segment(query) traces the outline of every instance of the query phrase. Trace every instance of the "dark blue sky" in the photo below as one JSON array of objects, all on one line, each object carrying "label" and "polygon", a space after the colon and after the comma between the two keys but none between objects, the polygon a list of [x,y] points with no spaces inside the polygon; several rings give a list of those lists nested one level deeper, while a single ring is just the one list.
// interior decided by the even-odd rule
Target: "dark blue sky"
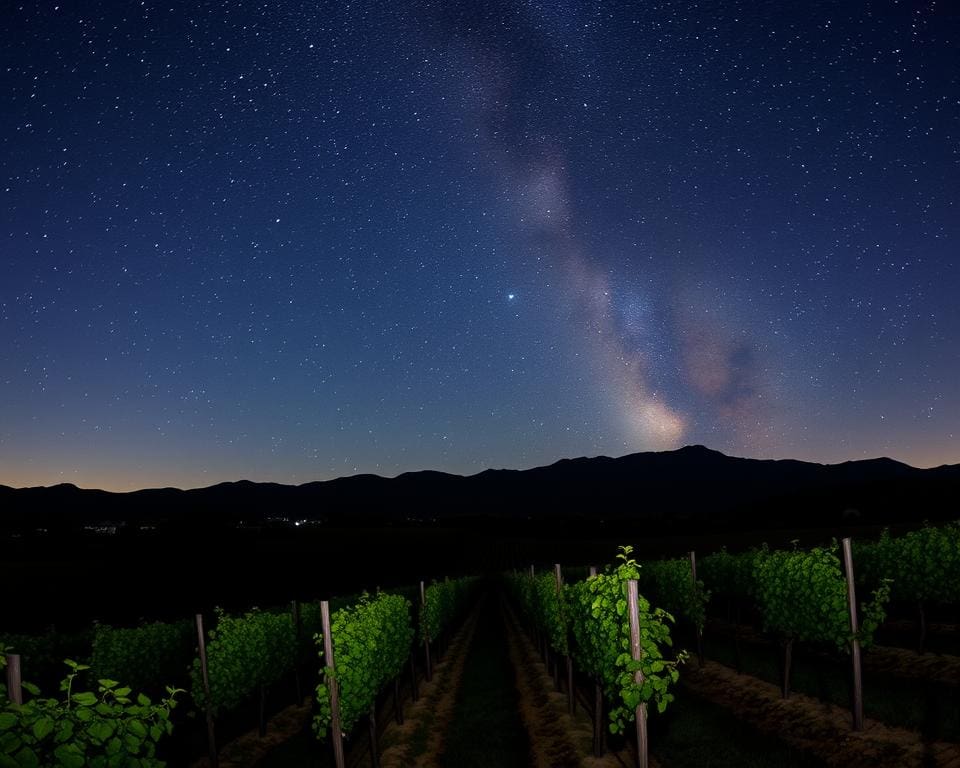
[{"label": "dark blue sky", "polygon": [[699,443],[736,455],[833,461],[887,455],[921,466],[960,462],[960,19],[942,3],[448,3],[152,3],[29,3],[4,12],[0,25],[0,483],[18,486],[64,482],[117,489],[164,485],[189,487],[238,478],[298,482],[366,471],[390,475],[422,467],[462,472],[543,464],[565,456],[627,453]]}]

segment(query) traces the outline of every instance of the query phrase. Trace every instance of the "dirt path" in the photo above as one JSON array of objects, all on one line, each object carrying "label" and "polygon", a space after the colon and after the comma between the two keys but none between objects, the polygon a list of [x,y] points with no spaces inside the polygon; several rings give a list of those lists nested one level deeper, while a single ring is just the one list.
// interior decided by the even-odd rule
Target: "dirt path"
[{"label": "dirt path", "polygon": [[514,675],[520,715],[529,736],[531,751],[531,765],[537,768],[579,768],[581,762],[575,735],[569,727],[565,696],[555,691],[553,683],[533,649],[517,629],[514,617],[502,606],[502,620],[505,627],[505,640]]},{"label": "dirt path", "polygon": [[421,682],[418,702],[409,704],[405,712],[405,721],[403,725],[389,724],[380,740],[381,750],[381,768],[440,768],[439,760],[444,747],[444,737],[454,712],[457,694],[476,630],[479,613],[479,606],[472,613],[452,640],[442,661],[434,667],[432,682]]},{"label": "dirt path", "polygon": [[774,735],[796,747],[813,753],[830,765],[860,768],[883,766],[902,768],[960,768],[960,745],[946,742],[923,742],[919,734],[866,719],[864,731],[856,733],[851,730],[851,715],[849,710],[795,692],[788,700],[781,699],[779,687],[745,675],[737,675],[733,669],[708,661],[702,670],[692,670],[682,676],[682,684],[706,699],[725,706],[761,731]]},{"label": "dirt path", "polygon": [[505,629],[500,601],[493,595],[487,595],[481,609],[475,634],[467,657],[453,716],[447,727],[440,763],[444,768],[486,768],[493,765],[503,768],[528,768],[531,760],[530,740],[518,709],[518,697],[515,681],[516,674],[505,641]]},{"label": "dirt path", "polygon": [[[566,693],[557,692],[553,681],[529,638],[519,630],[518,620],[506,604],[503,605],[507,644],[516,675],[520,712],[530,737],[533,766],[537,768],[623,768],[635,765],[633,755],[625,751],[618,753],[611,752],[600,758],[592,757],[593,739],[592,719],[578,703],[573,717],[568,713]],[[650,768],[659,768],[657,761],[651,757]]]},{"label": "dirt path", "polygon": [[[496,595],[488,595],[487,605],[474,613],[451,645],[445,664],[438,667],[433,683],[423,686],[421,701],[408,706],[405,725],[389,724],[381,741],[384,749],[381,760],[382,768],[449,768],[453,765],[476,766],[528,765],[532,768],[625,768],[634,764],[630,752],[609,753],[601,759],[592,757],[592,721],[580,705],[574,718],[568,714],[566,694],[556,691],[553,682],[529,639],[519,631],[515,616]],[[458,692],[473,695],[465,688],[494,675],[498,678],[488,680],[491,688],[507,686],[508,691],[487,691],[487,709],[496,709],[493,702],[510,700],[510,709],[498,727],[510,727],[510,721],[518,716],[524,729],[526,759],[508,763],[503,762],[504,749],[491,743],[491,721],[477,722],[475,730],[463,722],[457,723]],[[483,715],[484,706],[480,705],[481,712],[470,712],[471,717]],[[660,768],[655,760],[651,760],[651,768]],[[455,737],[451,728],[462,729]],[[467,673],[467,663],[475,666]]]},{"label": "dirt path", "polygon": [[891,674],[904,679],[923,681],[934,681],[938,683],[960,687],[960,657],[952,655],[929,652],[922,654],[907,649],[884,646],[874,646],[864,652],[863,661],[865,671],[875,674]]},{"label": "dirt path", "polygon": [[[489,594],[471,614],[451,642],[430,683],[421,682],[419,702],[405,704],[405,724],[388,723],[380,739],[382,768],[473,768],[479,766],[554,768],[625,768],[634,764],[632,752],[609,753],[601,758],[592,758],[592,720],[579,702],[574,716],[568,715],[566,694],[558,692],[530,639],[520,631],[516,616],[498,594]],[[777,686],[710,661],[702,671],[688,666],[682,677],[682,685],[698,697],[719,706],[750,727],[815,756],[829,765],[846,767],[960,768],[960,744],[926,741],[917,733],[867,719],[863,733],[851,732],[849,710],[796,692],[785,702]],[[874,648],[864,660],[874,672],[940,679],[953,686],[960,682],[960,658],[933,654],[919,655],[906,649]],[[271,721],[265,740],[257,737],[255,730],[222,750],[221,766],[250,766],[302,728],[312,713],[309,706],[289,707]],[[349,765],[366,765],[370,755],[362,737],[350,752]]]},{"label": "dirt path", "polygon": [[[219,764],[221,768],[245,768],[257,764],[277,746],[285,743],[302,731],[312,715],[312,702],[308,701],[300,706],[294,705],[287,707],[268,720],[265,736],[261,737],[257,728],[252,729],[233,741],[222,746],[219,751]],[[211,762],[205,757],[192,763],[190,768],[208,768]]]}]

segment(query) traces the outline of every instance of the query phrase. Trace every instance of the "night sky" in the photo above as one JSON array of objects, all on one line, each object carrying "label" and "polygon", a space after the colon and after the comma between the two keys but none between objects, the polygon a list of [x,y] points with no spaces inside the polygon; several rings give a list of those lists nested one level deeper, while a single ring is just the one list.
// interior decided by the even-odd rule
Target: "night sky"
[{"label": "night sky", "polygon": [[886,455],[920,466],[960,462],[960,19],[951,3],[523,2],[60,2],[5,4],[0,23],[0,483],[17,486],[70,482],[89,487],[199,486],[241,478],[297,483],[366,471],[387,475],[427,468],[461,473],[541,465],[565,457],[669,449],[696,442],[735,455],[831,462]]}]

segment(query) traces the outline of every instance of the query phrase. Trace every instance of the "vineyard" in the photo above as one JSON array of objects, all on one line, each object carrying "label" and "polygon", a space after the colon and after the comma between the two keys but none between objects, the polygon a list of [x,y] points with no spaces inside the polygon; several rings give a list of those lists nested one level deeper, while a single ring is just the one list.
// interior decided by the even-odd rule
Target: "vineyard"
[{"label": "vineyard", "polygon": [[622,546],[605,565],[520,564],[505,573],[440,579],[335,598],[211,613],[121,627],[98,622],[73,634],[1,635],[0,766],[326,765],[581,765],[765,765],[960,766],[960,598],[960,523],[875,538],[835,541],[813,547],[726,549],[663,559],[638,559],[631,545]]}]

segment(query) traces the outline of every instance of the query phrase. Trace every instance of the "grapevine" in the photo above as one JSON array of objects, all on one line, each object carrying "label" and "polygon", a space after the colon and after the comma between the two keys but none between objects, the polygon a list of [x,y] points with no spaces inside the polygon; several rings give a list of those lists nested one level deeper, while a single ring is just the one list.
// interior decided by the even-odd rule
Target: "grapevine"
[{"label": "grapevine", "polygon": [[174,623],[154,622],[133,628],[116,628],[106,625],[95,626],[91,662],[92,674],[97,678],[122,679],[135,688],[148,690],[156,686],[158,680],[172,680],[180,683],[188,670],[196,641],[192,622],[183,621]]},{"label": "grapevine", "polygon": [[650,594],[656,595],[657,602],[674,615],[683,617],[692,623],[699,631],[703,630],[706,619],[706,606],[712,594],[705,588],[703,580],[698,579],[694,584],[691,573],[691,564],[688,559],[676,559],[645,562],[640,570],[641,577],[640,584]]},{"label": "grapevine", "polygon": [[[813,641],[832,644],[842,651],[848,651],[853,635],[850,625],[846,582],[834,542],[833,548],[815,548],[809,551],[772,551],[761,549],[754,560],[754,575],[756,582],[756,595],[766,630],[778,632],[787,640]],[[885,615],[884,607],[889,597],[889,585],[884,583],[873,591],[873,599],[862,606],[860,628],[856,636],[865,648],[872,643],[874,633]]]},{"label": "grapevine", "polygon": [[927,526],[895,538],[885,529],[877,543],[855,543],[855,560],[858,566],[858,581],[876,588],[885,578],[891,581],[891,598],[898,601],[954,603],[960,601],[960,521],[940,527]]},{"label": "grapevine", "polygon": [[699,560],[699,571],[703,578],[704,582],[728,597],[747,604],[754,600],[757,590],[753,567],[758,550],[751,550],[735,555],[727,552],[725,548]]},{"label": "grapevine", "polygon": [[[141,693],[134,696],[130,688],[106,678],[99,680],[97,691],[74,691],[75,678],[90,667],[68,659],[65,663],[70,670],[59,686],[64,699],[43,698],[36,686],[26,682],[21,685],[33,696],[25,704],[5,703],[0,710],[0,765],[4,768],[21,768],[33,766],[61,766],[65,768],[116,767],[162,768],[166,763],[156,758],[156,744],[173,730],[169,712],[176,706],[176,695],[183,690],[168,687],[166,697],[157,704]],[[0,670],[5,666],[5,657],[0,653]]]},{"label": "grapevine", "polygon": [[[635,716],[636,707],[641,703],[653,702],[661,713],[675,697],[668,689],[679,679],[678,665],[687,659],[687,653],[682,651],[672,660],[665,658],[663,648],[672,645],[668,623],[673,623],[674,619],[666,610],[652,607],[646,597],[639,597],[639,617],[642,658],[638,661],[631,657],[629,619],[627,612],[626,585],[628,580],[639,578],[640,570],[636,561],[630,557],[633,547],[625,546],[617,556],[619,563],[594,577],[564,587],[574,641],[571,651],[579,667],[599,681],[611,706],[609,715],[611,732],[620,733]],[[635,683],[635,673],[639,670],[643,675],[643,684]]]},{"label": "grapevine", "polygon": [[[374,597],[364,594],[356,605],[337,610],[331,617],[331,629],[334,659],[334,670],[325,665],[323,679],[315,690],[319,709],[313,720],[313,728],[319,739],[325,737],[332,718],[329,684],[338,684],[341,727],[344,732],[349,732],[360,717],[372,707],[379,692],[389,680],[399,674],[409,654],[414,635],[410,612],[411,602],[400,595],[382,594]],[[323,637],[318,634],[313,637],[319,648],[319,657],[323,660]]]},{"label": "grapevine", "polygon": [[[215,715],[220,708],[232,709],[262,686],[267,686],[277,681],[294,667],[296,660],[296,640],[292,619],[289,613],[273,614],[253,609],[241,617],[232,617],[217,609],[217,624],[208,633],[207,652],[211,705]],[[200,659],[196,658],[191,669],[191,694],[199,707],[206,704],[202,681]]]}]

